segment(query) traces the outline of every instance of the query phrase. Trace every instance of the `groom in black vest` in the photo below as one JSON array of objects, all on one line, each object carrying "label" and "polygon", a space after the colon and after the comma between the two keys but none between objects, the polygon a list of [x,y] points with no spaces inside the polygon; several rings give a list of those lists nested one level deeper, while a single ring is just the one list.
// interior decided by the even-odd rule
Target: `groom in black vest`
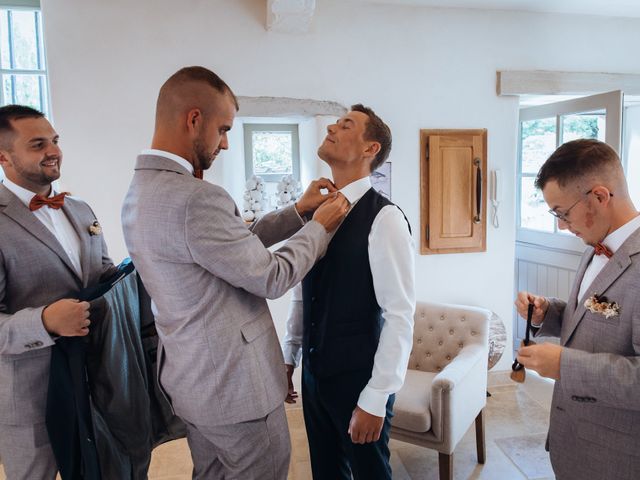
[{"label": "groom in black vest", "polygon": [[412,345],[414,309],[414,247],[409,225],[401,210],[371,187],[370,175],[387,159],[391,146],[391,132],[387,126],[370,108],[355,104],[348,113],[326,129],[328,133],[317,154],[331,167],[334,183],[350,203],[350,211],[330,243],[327,252],[295,290],[283,347],[289,380],[289,404],[296,401],[292,381],[293,370],[303,355],[302,394],[304,415],[314,480],[354,479],[358,480],[391,479],[388,442],[394,395],[402,386]]}]

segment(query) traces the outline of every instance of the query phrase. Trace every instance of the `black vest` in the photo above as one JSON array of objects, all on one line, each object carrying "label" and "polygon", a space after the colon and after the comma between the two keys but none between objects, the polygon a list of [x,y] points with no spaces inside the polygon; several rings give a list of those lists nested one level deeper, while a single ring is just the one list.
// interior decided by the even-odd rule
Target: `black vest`
[{"label": "black vest", "polygon": [[371,188],[357,203],[339,228],[328,247],[326,254],[303,279],[303,367],[319,378],[362,369],[372,371],[383,321],[374,290],[368,251],[368,239],[373,223],[381,208],[394,204]]}]

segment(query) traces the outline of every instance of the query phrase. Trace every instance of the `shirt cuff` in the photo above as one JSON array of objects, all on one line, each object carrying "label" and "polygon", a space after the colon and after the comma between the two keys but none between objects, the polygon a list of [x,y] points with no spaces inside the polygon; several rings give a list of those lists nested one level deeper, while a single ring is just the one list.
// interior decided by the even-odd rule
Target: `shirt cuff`
[{"label": "shirt cuff", "polygon": [[386,417],[386,405],[388,401],[389,394],[375,390],[367,386],[362,391],[359,397],[357,404],[361,409],[372,415],[380,417]]},{"label": "shirt cuff", "polygon": [[284,363],[288,365],[292,365],[297,368],[299,365],[302,353],[301,348],[296,346],[288,345],[284,345],[282,349],[283,351]]}]

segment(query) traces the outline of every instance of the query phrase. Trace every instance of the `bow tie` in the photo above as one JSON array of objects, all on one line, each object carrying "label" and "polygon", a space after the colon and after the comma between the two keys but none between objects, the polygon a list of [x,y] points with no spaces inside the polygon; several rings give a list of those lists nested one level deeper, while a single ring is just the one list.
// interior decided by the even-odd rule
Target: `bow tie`
[{"label": "bow tie", "polygon": [[611,258],[613,255],[613,253],[610,249],[600,242],[594,246],[595,251],[595,255],[604,255],[608,258]]},{"label": "bow tie", "polygon": [[194,177],[199,179],[203,179],[203,170],[198,169],[194,169],[193,177],[194,175]]},{"label": "bow tie", "polygon": [[59,194],[48,198],[38,194],[33,197],[30,202],[29,207],[30,211],[35,211],[46,205],[47,207],[55,209],[59,209],[63,206],[64,202],[64,197],[70,193],[66,192],[63,192]]}]

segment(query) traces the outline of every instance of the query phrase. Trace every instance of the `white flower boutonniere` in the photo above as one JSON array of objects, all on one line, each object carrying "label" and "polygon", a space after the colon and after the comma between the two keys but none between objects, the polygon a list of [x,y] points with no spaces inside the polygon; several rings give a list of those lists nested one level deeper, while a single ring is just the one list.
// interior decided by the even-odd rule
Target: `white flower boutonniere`
[{"label": "white flower boutonniere", "polygon": [[620,311],[620,306],[615,302],[607,302],[606,297],[594,294],[585,301],[584,305],[591,313],[595,313],[603,315],[606,319],[619,315]]},{"label": "white flower boutonniere", "polygon": [[102,234],[102,229],[98,221],[96,220],[88,227],[89,235],[94,236]]}]

